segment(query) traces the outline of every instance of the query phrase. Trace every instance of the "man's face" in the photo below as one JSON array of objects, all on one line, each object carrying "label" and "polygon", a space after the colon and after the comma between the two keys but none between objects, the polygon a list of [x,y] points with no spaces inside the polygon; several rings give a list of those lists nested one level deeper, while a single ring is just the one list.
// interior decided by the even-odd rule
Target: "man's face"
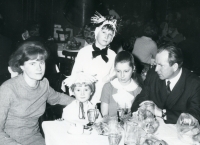
[{"label": "man's face", "polygon": [[161,80],[170,79],[174,77],[175,76],[175,72],[177,69],[177,65],[176,63],[173,65],[171,67],[168,61],[168,56],[169,56],[168,52],[164,50],[164,51],[161,52],[156,55],[156,59],[155,60],[156,64],[156,68],[155,71],[156,71],[158,75]]}]

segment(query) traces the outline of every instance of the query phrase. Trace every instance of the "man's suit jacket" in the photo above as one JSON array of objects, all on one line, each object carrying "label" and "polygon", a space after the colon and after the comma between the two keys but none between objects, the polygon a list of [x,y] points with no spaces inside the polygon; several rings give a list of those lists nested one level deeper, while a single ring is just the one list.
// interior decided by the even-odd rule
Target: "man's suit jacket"
[{"label": "man's suit jacket", "polygon": [[165,123],[175,124],[177,121],[181,113],[188,113],[200,121],[200,78],[186,69],[182,68],[182,73],[180,78],[174,87],[172,91],[168,97],[167,92],[165,80],[160,80],[160,79],[154,69],[150,70],[149,71],[147,77],[145,81],[144,86],[142,91],[137,97],[132,105],[132,109],[131,107],[132,112],[136,111],[138,108],[140,103],[146,100],[151,100],[161,109],[166,109],[167,121],[166,119]]}]

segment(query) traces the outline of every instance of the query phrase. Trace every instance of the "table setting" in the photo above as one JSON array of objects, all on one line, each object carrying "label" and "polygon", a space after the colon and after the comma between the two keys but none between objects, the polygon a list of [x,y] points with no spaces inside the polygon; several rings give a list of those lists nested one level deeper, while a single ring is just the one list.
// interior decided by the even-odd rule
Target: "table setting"
[{"label": "table setting", "polygon": [[147,102],[135,112],[132,113],[127,111],[127,108],[119,108],[117,111],[118,116],[111,116],[113,117],[106,116],[99,120],[97,119],[100,114],[94,109],[88,110],[87,114],[88,116],[88,121],[82,121],[84,122],[76,121],[68,121],[64,120],[60,121],[57,120],[53,121],[43,121],[42,125],[45,136],[46,145],[95,145],[157,145],[199,145],[198,139],[200,138],[199,124],[195,124],[195,127],[191,124],[189,116],[188,121],[191,126],[187,127],[181,120],[181,116],[177,123],[178,124],[165,124],[163,118],[154,116],[154,110],[155,104]]},{"label": "table setting", "polygon": [[[123,140],[122,131],[119,135],[119,124],[117,120],[109,119],[109,123],[110,125],[108,126],[107,122],[103,121],[104,119],[102,119],[102,120],[98,122],[96,121],[99,115],[98,111],[94,111],[97,109],[90,109],[87,111],[88,121],[87,120],[81,121],[76,120],[72,121],[62,120],[49,121],[45,121],[42,123],[42,127],[45,135],[45,141],[47,145],[80,145],[78,144],[85,145],[102,145],[115,145],[117,142],[117,145],[122,145],[124,144],[122,140]],[[107,134],[109,130],[110,134]],[[109,144],[109,142],[112,142],[112,144]],[[118,132],[116,135],[116,131]],[[108,121],[108,119],[105,119],[106,120]]]}]

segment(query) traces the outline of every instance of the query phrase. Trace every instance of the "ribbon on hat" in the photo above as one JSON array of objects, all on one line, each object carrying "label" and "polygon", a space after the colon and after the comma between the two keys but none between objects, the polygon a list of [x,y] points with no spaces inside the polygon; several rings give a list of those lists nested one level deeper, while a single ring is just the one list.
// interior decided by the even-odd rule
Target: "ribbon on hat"
[{"label": "ribbon on hat", "polygon": [[69,87],[70,87],[74,84],[80,83],[80,84],[84,83],[91,84],[96,82],[95,77],[90,74],[82,72],[78,72],[76,73],[75,73],[70,76],[65,76],[68,77],[64,80],[63,80],[61,88],[64,92],[66,91],[65,86],[65,85]]},{"label": "ribbon on hat", "polygon": [[108,62],[108,58],[107,55],[106,57],[108,48],[107,47],[101,50],[97,47],[96,48],[95,42],[92,46],[94,50],[95,51],[92,51],[93,58],[98,57],[96,56],[101,55],[102,59],[107,63]]}]

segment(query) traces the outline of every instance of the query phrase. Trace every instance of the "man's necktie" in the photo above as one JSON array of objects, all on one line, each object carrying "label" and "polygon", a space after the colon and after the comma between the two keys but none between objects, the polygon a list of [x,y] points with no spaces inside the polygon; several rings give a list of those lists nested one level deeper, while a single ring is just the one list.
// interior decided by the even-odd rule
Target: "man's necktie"
[{"label": "man's necktie", "polygon": [[81,102],[79,102],[79,118],[81,119],[85,119],[85,116],[84,113],[85,115],[84,110],[83,103]]},{"label": "man's necktie", "polygon": [[92,46],[94,50],[95,51],[92,51],[93,58],[98,57],[96,56],[101,55],[102,59],[106,62],[108,62],[108,58],[107,55],[106,57],[108,48],[107,47],[101,50],[97,47],[96,48],[95,42]]},{"label": "man's necktie", "polygon": [[171,93],[170,84],[172,82],[168,81],[167,82],[167,94],[169,95]]}]

